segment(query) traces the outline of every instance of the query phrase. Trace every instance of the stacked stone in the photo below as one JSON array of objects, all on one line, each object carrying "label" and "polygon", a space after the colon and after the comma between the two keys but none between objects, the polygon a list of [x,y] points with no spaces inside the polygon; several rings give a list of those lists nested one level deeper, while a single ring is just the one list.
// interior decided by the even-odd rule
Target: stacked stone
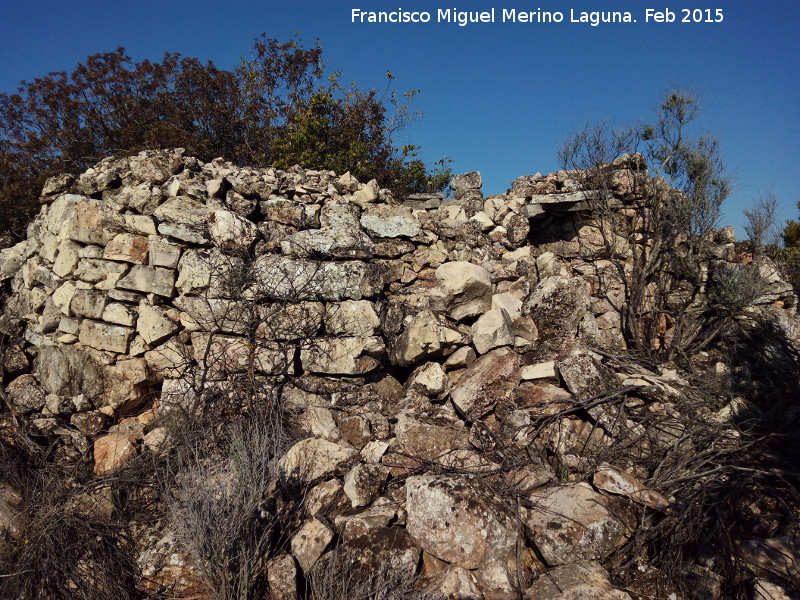
[{"label": "stacked stone", "polygon": [[[432,196],[397,199],[376,184],[326,171],[240,168],[218,159],[204,164],[176,149],[105,160],[76,179],[54,178],[44,189],[42,212],[30,227],[27,240],[0,253],[0,279],[12,281],[5,326],[16,318],[25,324],[24,341],[14,355],[20,364],[4,370],[19,375],[7,386],[12,405],[34,428],[59,438],[67,453],[93,450],[97,476],[113,473],[139,452],[156,451],[167,435],[158,417],[195,399],[187,378],[200,372],[208,382],[221,382],[244,372],[269,382],[289,377],[282,403],[298,416],[309,437],[292,447],[279,463],[282,476],[309,489],[304,524],[291,540],[290,552],[274,559],[269,573],[276,597],[295,598],[294,572],[308,573],[324,558],[334,537],[379,564],[420,576],[420,584],[453,598],[556,598],[558,589],[594,590],[597,598],[629,598],[613,588],[599,563],[626,542],[636,527],[632,506],[666,509],[669,502],[618,465],[593,465],[588,457],[619,433],[601,413],[565,419],[539,437],[569,474],[597,470],[592,481],[559,485],[566,477],[546,463],[517,461],[508,453],[525,453],[539,420],[573,403],[619,385],[646,385],[677,394],[674,378],[650,372],[615,374],[588,345],[624,349],[619,317],[624,301],[623,286],[594,221],[584,215],[592,191],[581,190],[574,173],[517,178],[508,193],[483,199],[478,172],[455,177],[453,200]],[[168,533],[142,553],[151,580],[173,569],[174,542]],[[636,170],[625,162],[614,172],[620,208],[632,205]],[[767,302],[793,318],[792,290],[775,275]],[[522,502],[510,507],[483,481],[488,473]],[[732,260],[732,240],[722,237],[717,259]],[[527,584],[549,568],[553,577]],[[30,374],[25,353],[37,355]]]}]

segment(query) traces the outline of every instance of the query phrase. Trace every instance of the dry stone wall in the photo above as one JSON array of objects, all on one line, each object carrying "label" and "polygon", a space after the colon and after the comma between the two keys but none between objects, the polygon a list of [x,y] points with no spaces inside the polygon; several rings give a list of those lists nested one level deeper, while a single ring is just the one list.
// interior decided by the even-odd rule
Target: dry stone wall
[{"label": "dry stone wall", "polygon": [[[207,164],[172,150],[104,160],[77,178],[50,179],[43,192],[41,213],[29,228],[27,240],[0,253],[0,279],[12,289],[2,324],[6,332],[21,331],[23,340],[4,356],[8,395],[15,415],[37,431],[59,439],[66,457],[92,451],[97,476],[111,475],[137,454],[154,450],[166,437],[159,417],[198,400],[193,381],[222,382],[241,374],[283,384],[285,406],[298,414],[308,436],[280,459],[281,473],[301,480],[313,497],[341,499],[322,521],[311,511],[274,569],[310,571],[335,536],[417,573],[425,585],[452,598],[562,598],[590,587],[597,598],[627,598],[627,593],[613,589],[600,563],[629,539],[637,523],[628,517],[637,505],[664,511],[670,502],[640,482],[648,474],[606,464],[591,483],[563,474],[587,472],[586,448],[602,448],[621,431],[601,413],[572,415],[546,436],[546,447],[565,471],[557,473],[550,464],[519,460],[535,435],[536,423],[573,402],[621,385],[645,385],[678,394],[680,377],[651,372],[614,373],[590,347],[616,351],[626,347],[620,328],[624,284],[605,254],[598,225],[585,215],[590,196],[568,172],[520,177],[506,194],[484,198],[478,172],[455,177],[453,199],[429,194],[397,199],[376,184],[325,171],[240,168],[218,159]],[[794,317],[794,293],[772,272],[770,289],[759,301],[788,329]],[[173,572],[174,539],[156,539],[141,555],[152,582]],[[487,472],[522,500],[511,513],[486,485]],[[736,260],[731,231],[717,233],[716,260]],[[624,164],[615,173],[619,202],[627,202],[634,174]],[[289,582],[273,576],[277,597],[295,597]],[[171,583],[198,579],[182,571]],[[551,567],[553,576],[529,584]],[[396,545],[381,548],[386,535]]]}]

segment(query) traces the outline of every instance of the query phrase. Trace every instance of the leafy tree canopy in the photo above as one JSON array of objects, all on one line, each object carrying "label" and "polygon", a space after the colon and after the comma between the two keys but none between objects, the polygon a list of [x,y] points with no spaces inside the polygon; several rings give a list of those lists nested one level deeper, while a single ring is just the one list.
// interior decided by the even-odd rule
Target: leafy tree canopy
[{"label": "leafy tree canopy", "polygon": [[355,83],[343,85],[341,71],[325,78],[325,63],[319,42],[307,47],[297,38],[284,43],[263,35],[255,41],[249,56],[235,70],[222,69],[210,63],[168,52],[160,62],[133,61],[123,48],[90,56],[70,73],[58,72],[20,84],[15,94],[0,93],[0,215],[13,235],[19,236],[37,205],[37,194],[46,178],[61,171],[79,173],[110,154],[131,154],[147,149],[184,146],[189,154],[207,161],[219,155],[240,164],[286,167],[295,164],[352,173],[360,178],[377,178],[382,185],[408,192],[441,190],[450,178],[446,162],[432,172],[416,157],[416,146],[394,147],[393,134],[422,115],[409,107],[417,91],[400,94],[392,88],[391,73],[385,90],[359,89]]}]

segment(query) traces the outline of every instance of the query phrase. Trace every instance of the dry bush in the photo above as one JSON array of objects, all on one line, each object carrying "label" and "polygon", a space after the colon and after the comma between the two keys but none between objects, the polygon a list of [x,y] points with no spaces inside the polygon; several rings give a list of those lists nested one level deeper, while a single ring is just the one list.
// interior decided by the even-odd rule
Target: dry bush
[{"label": "dry bush", "polygon": [[323,556],[314,567],[309,580],[311,591],[310,600],[444,600],[444,596],[435,593],[414,591],[414,578],[401,570],[393,569],[389,564],[382,564],[375,571],[366,572],[353,555],[339,546]]},{"label": "dry bush", "polygon": [[215,436],[209,431],[187,426],[180,433],[173,433],[173,447],[169,450],[164,469],[158,473],[168,516],[176,531],[178,539],[197,565],[211,596],[217,600],[244,600],[261,597],[266,588],[265,563],[269,556],[286,542],[295,507],[282,503],[279,510],[274,497],[275,462],[285,449],[287,440],[279,410],[267,410],[237,418],[226,425],[219,425]]},{"label": "dry bush", "polygon": [[80,598],[88,600],[125,599],[138,597],[134,591],[137,572],[134,556],[134,546],[125,523],[113,512],[110,519],[96,512],[77,509],[74,500],[81,494],[91,494],[94,490],[90,482],[89,465],[85,463],[67,466],[54,459],[53,450],[38,445],[23,433],[5,434],[0,446],[0,480],[21,493],[19,525],[13,533],[5,532],[0,543],[0,597],[24,600],[38,600],[42,598],[65,600]]}]

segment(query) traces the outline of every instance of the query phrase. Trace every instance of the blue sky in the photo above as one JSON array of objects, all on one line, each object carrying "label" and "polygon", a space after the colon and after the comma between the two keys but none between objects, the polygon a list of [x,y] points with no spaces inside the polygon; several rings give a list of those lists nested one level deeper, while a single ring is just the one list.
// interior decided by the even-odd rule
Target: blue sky
[{"label": "blue sky", "polygon": [[[690,88],[701,96],[703,109],[697,131],[717,134],[737,189],[725,207],[724,224],[733,224],[743,238],[741,211],[762,190],[773,190],[780,198],[779,219],[797,218],[800,189],[796,181],[800,156],[800,2],[790,0],[764,2],[719,0],[714,4],[627,1],[543,0],[533,3],[498,0],[475,1],[299,0],[294,2],[178,0],[149,1],[75,0],[15,2],[6,1],[0,26],[0,91],[12,92],[20,80],[71,68],[90,54],[125,46],[133,59],[158,59],[167,51],[212,60],[221,67],[234,67],[260,33],[285,40],[297,32],[306,42],[319,38],[331,67],[344,70],[346,80],[354,80],[364,87],[384,87],[387,69],[395,75],[398,89],[421,89],[414,106],[425,118],[401,133],[396,142],[421,144],[423,158],[432,161],[444,155],[454,160],[455,171],[481,170],[486,194],[502,193],[518,175],[557,170],[556,150],[566,135],[588,121],[648,119],[663,92],[674,84]],[[427,24],[351,24],[351,9],[429,11],[434,18]],[[465,26],[435,22],[437,9],[496,10],[498,22]],[[571,10],[630,11],[637,23],[588,25],[569,22]],[[564,23],[532,24],[499,22],[502,9],[563,11]],[[706,8],[721,8],[725,19],[720,23],[680,23],[683,8]],[[668,8],[676,14],[675,23],[645,23],[645,8]]]}]

